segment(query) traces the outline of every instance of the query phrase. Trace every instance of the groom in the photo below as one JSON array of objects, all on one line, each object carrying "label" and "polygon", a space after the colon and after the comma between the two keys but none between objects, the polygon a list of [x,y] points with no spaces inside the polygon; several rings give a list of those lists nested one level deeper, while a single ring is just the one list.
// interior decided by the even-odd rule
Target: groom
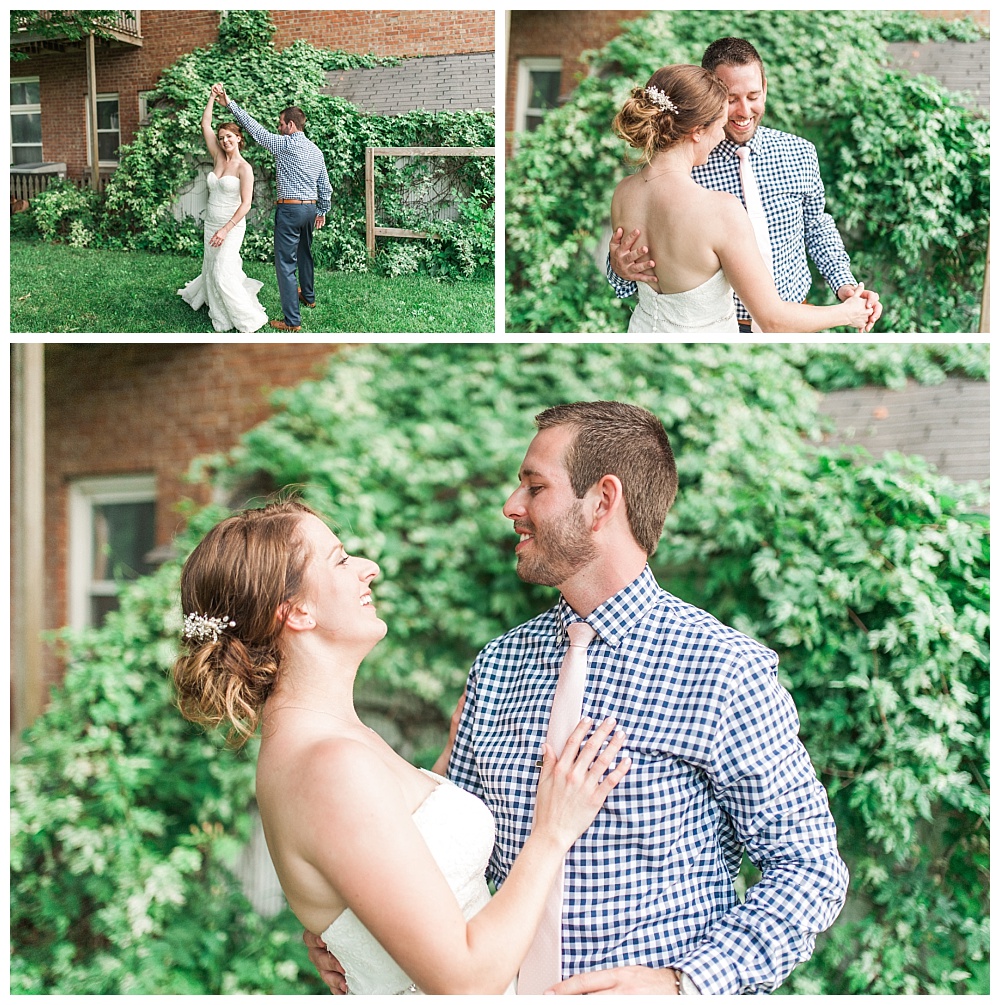
[{"label": "groom", "polygon": [[[661,589],[648,566],[677,489],[677,471],[667,435],[657,417],[642,409],[616,402],[587,402],[550,408],[535,418],[538,431],[522,463],[518,486],[503,507],[516,535],[517,574],[528,582],[557,586],[561,595],[555,607],[485,646],[471,672],[448,769],[450,778],[485,801],[497,819],[496,845],[486,875],[499,885],[531,829],[537,769],[569,626],[584,620],[597,632],[587,651],[588,671],[581,712],[596,721],[613,715],[627,734],[632,769],[567,857],[561,919],[555,923],[552,988],[559,994],[733,994],[771,991],[812,953],[816,935],[831,925],[844,903],[847,881],[827,798],[797,734],[798,720],[791,698],[778,682],[775,653]],[[335,994],[346,988],[342,970],[315,935],[306,934],[311,959]],[[744,849],[763,874],[741,904],[734,887]],[[546,991],[521,977],[519,994]]]},{"label": "groom", "polygon": [[226,94],[223,84],[215,84],[213,90],[221,104],[227,107],[235,120],[261,145],[273,153],[276,159],[277,189],[274,230],[275,264],[283,318],[270,321],[270,326],[280,331],[297,332],[301,330],[301,306],[315,308],[314,267],[311,250],[313,230],[322,227],[331,204],[331,188],[322,152],[304,133],[305,118],[301,109],[294,106],[284,109],[279,116],[278,134],[270,133]]},{"label": "groom", "polygon": [[[715,40],[705,51],[701,66],[715,73],[729,89],[729,105],[724,139],[710,154],[707,163],[693,168],[692,179],[707,189],[732,193],[746,205],[740,155],[745,147],[750,170],[759,191],[771,252],[775,285],[782,300],[803,303],[812,282],[806,252],[841,301],[850,298],[858,284],[850,269],[850,261],[833,218],[825,210],[825,193],[814,145],[799,136],[762,126],[768,88],[761,57],[753,45],[744,39],[728,37]],[[620,227],[610,244],[606,274],[618,297],[623,299],[636,293],[636,282],[655,282],[654,261],[641,261],[649,249],[637,246],[638,229],[623,240]],[[867,289],[861,294],[871,310],[864,330],[869,332],[883,311],[878,293]],[[751,332],[751,315],[739,299],[735,298],[740,331]]]}]

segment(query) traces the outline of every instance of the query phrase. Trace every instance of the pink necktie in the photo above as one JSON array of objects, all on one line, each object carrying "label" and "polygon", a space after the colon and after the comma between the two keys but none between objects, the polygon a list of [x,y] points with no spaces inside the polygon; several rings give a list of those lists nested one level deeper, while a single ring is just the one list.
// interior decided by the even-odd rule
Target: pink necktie
[{"label": "pink necktie", "polygon": [[[741,180],[746,208],[762,258],[773,278],[773,258],[766,216],[750,159],[750,149],[746,145],[737,147],[736,153],[739,161]],[[754,321],[751,329],[756,332],[761,331]]]},{"label": "pink necktie", "polygon": [[[547,735],[547,741],[557,753],[561,753],[569,736],[580,721],[587,673],[587,647],[596,634],[595,630],[585,622],[579,621],[568,626],[569,646],[562,665],[553,701]],[[517,988],[517,994],[540,994],[561,980],[561,925],[563,894],[563,876],[561,872],[548,894],[542,919],[534,940],[520,969]]]}]

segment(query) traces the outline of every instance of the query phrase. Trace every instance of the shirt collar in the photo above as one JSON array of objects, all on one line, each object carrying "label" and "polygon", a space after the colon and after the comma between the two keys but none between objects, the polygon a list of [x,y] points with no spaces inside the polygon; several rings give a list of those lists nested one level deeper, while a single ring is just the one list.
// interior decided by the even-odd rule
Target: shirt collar
[{"label": "shirt collar", "polygon": [[616,648],[625,637],[630,634],[635,625],[656,603],[661,592],[648,563],[637,578],[594,610],[586,619],[581,619],[561,595],[556,609],[557,617],[556,624],[559,640],[564,642],[567,638],[567,627],[574,622],[584,620],[594,628],[598,636],[612,648]]},{"label": "shirt collar", "polygon": [[[714,155],[731,159],[735,158],[740,145],[736,144],[725,137],[712,152]],[[759,125],[753,136],[744,146],[748,147],[753,154],[761,154],[765,141],[764,130],[767,128]]]}]

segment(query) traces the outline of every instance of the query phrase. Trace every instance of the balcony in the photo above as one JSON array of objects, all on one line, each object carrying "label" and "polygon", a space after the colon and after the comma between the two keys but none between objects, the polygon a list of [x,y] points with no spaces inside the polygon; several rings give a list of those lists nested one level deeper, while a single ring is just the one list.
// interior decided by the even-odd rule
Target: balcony
[{"label": "balcony", "polygon": [[[17,30],[11,32],[10,40],[11,52],[23,58],[35,55],[79,51],[86,45],[87,33],[83,28],[71,27],[49,31],[40,28],[34,19],[25,19]],[[141,47],[143,43],[139,10],[109,10],[99,21],[101,32],[94,37],[96,44],[107,49],[115,49]],[[49,12],[40,12],[43,17]]]}]

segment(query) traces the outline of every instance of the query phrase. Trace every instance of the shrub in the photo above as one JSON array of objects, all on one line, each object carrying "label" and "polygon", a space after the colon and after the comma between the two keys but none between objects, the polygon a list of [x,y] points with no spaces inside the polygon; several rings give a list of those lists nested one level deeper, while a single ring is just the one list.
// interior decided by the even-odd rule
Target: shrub
[{"label": "shrub", "polygon": [[31,200],[30,212],[40,233],[47,239],[65,238],[75,233],[92,232],[101,202],[101,197],[91,189],[79,188],[72,182],[66,179],[54,179],[45,190]]}]

